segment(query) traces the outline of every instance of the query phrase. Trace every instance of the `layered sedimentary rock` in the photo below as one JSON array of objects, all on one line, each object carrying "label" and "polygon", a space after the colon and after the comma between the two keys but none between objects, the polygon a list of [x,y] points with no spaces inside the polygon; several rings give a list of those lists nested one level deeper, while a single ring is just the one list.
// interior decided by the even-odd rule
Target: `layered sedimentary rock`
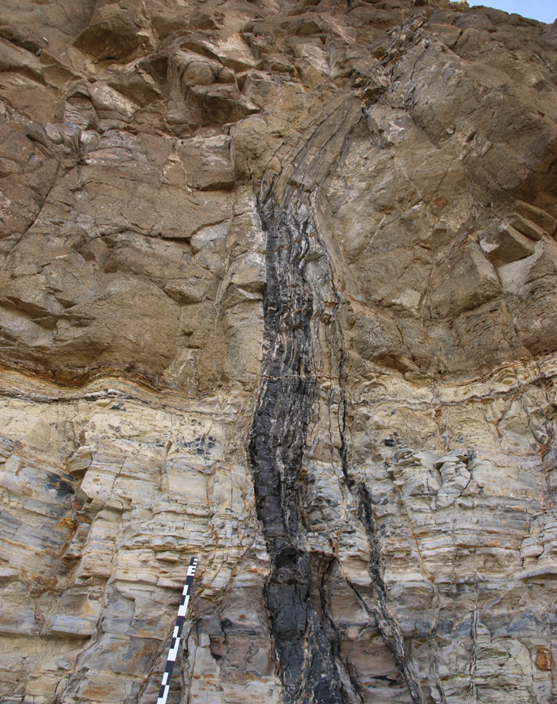
[{"label": "layered sedimentary rock", "polygon": [[169,700],[173,704],[370,704],[553,703],[555,699],[557,540],[555,413],[557,406],[557,27],[492,10],[439,0],[367,2],[261,0],[32,3],[14,0],[0,10],[0,497],[0,701],[4,704],[144,704],[155,701],[189,558],[201,558]]}]

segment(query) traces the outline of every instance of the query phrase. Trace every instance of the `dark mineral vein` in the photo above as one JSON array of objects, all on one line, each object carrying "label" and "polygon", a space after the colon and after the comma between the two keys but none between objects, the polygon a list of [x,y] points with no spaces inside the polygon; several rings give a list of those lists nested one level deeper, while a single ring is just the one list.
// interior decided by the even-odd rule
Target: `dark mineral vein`
[{"label": "dark mineral vein", "polygon": [[[347,689],[341,678],[341,671],[349,678],[349,670],[340,658],[340,636],[324,607],[318,613],[311,604],[310,589],[315,582],[304,521],[302,466],[307,433],[317,392],[317,377],[313,346],[312,323],[316,314],[312,285],[307,275],[306,258],[316,237],[325,253],[325,244],[319,236],[312,204],[316,190],[325,180],[349,142],[350,136],[361,120],[361,108],[353,101],[348,101],[333,110],[294,159],[291,166],[260,207],[263,224],[267,234],[266,260],[267,284],[264,299],[264,353],[261,387],[250,433],[248,452],[254,479],[257,511],[272,561],[266,596],[271,628],[288,704],[344,704],[359,697],[355,689]],[[400,630],[388,607],[387,595],[380,568],[380,556],[368,488],[352,477],[348,465],[346,435],[346,403],[342,386],[344,351],[342,329],[339,320],[333,322],[340,355],[339,382],[342,398],[339,428],[341,442],[340,459],[347,486],[356,495],[360,519],[366,530],[371,550],[370,574],[373,580],[376,605],[372,615],[393,655],[414,704],[423,704],[420,688],[409,667]],[[330,282],[340,304],[334,281],[334,273],[329,264]],[[314,195],[308,195],[308,183]]]},{"label": "dark mineral vein", "polygon": [[306,276],[306,259],[315,227],[307,194],[301,184],[323,180],[345,144],[347,135],[361,117],[361,109],[352,101],[331,112],[296,156],[288,174],[283,174],[283,182],[274,188],[282,194],[277,198],[272,191],[260,208],[267,239],[266,256],[267,284],[263,303],[265,348],[261,388],[251,430],[248,451],[254,479],[257,512],[262,525],[272,564],[266,595],[272,633],[288,704],[342,704],[348,700],[340,678],[337,658],[338,640],[332,623],[322,608],[320,616],[310,603],[310,589],[312,582],[311,558],[307,547],[300,487],[303,480],[301,475],[307,431],[317,391],[311,324],[315,312],[312,288]]},{"label": "dark mineral vein", "polygon": [[267,231],[267,287],[264,302],[266,352],[264,360],[264,380],[254,418],[249,445],[249,455],[254,477],[258,515],[262,523],[272,563],[271,575],[267,587],[267,603],[275,645],[288,702],[326,704],[340,704],[344,699],[328,628],[309,603],[310,557],[307,550],[298,489],[307,431],[316,392],[316,381],[312,366],[313,357],[311,327],[313,300],[310,287],[305,277],[304,257],[307,251],[310,222],[307,211],[293,196],[286,210],[278,210],[265,224]]}]

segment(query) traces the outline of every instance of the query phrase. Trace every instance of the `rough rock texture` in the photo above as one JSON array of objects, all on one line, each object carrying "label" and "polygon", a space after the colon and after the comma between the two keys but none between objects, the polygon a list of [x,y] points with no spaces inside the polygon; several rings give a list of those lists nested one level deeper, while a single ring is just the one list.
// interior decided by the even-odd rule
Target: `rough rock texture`
[{"label": "rough rock texture", "polygon": [[189,557],[201,557],[169,703],[185,704],[554,704],[557,700],[557,445],[557,26],[443,0],[257,0],[69,0],[65,2],[9,0],[0,7],[0,610],[0,702],[4,704],[147,704],[155,700]]}]

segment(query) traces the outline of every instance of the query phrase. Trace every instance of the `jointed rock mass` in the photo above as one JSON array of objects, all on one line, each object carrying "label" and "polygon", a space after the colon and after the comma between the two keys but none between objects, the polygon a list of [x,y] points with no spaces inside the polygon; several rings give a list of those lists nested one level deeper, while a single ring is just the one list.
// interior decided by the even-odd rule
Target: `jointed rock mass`
[{"label": "jointed rock mass", "polygon": [[555,432],[557,393],[557,26],[444,0],[231,0],[71,0],[63,2],[11,0],[0,11],[0,581],[0,704],[149,704],[157,698],[168,642],[190,556],[199,556],[194,592],[169,704],[552,704],[556,703],[557,459]]}]

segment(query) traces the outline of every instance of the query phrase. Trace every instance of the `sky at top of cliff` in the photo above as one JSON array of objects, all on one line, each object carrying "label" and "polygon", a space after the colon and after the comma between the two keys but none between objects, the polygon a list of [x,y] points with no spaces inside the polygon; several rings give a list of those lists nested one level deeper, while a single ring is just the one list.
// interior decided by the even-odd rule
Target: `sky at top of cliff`
[{"label": "sky at top of cliff", "polygon": [[549,23],[553,23],[557,18],[557,5],[556,0],[473,0],[469,0],[470,6],[477,6],[482,5],[498,9],[503,10],[509,13],[516,13],[526,17]]}]

